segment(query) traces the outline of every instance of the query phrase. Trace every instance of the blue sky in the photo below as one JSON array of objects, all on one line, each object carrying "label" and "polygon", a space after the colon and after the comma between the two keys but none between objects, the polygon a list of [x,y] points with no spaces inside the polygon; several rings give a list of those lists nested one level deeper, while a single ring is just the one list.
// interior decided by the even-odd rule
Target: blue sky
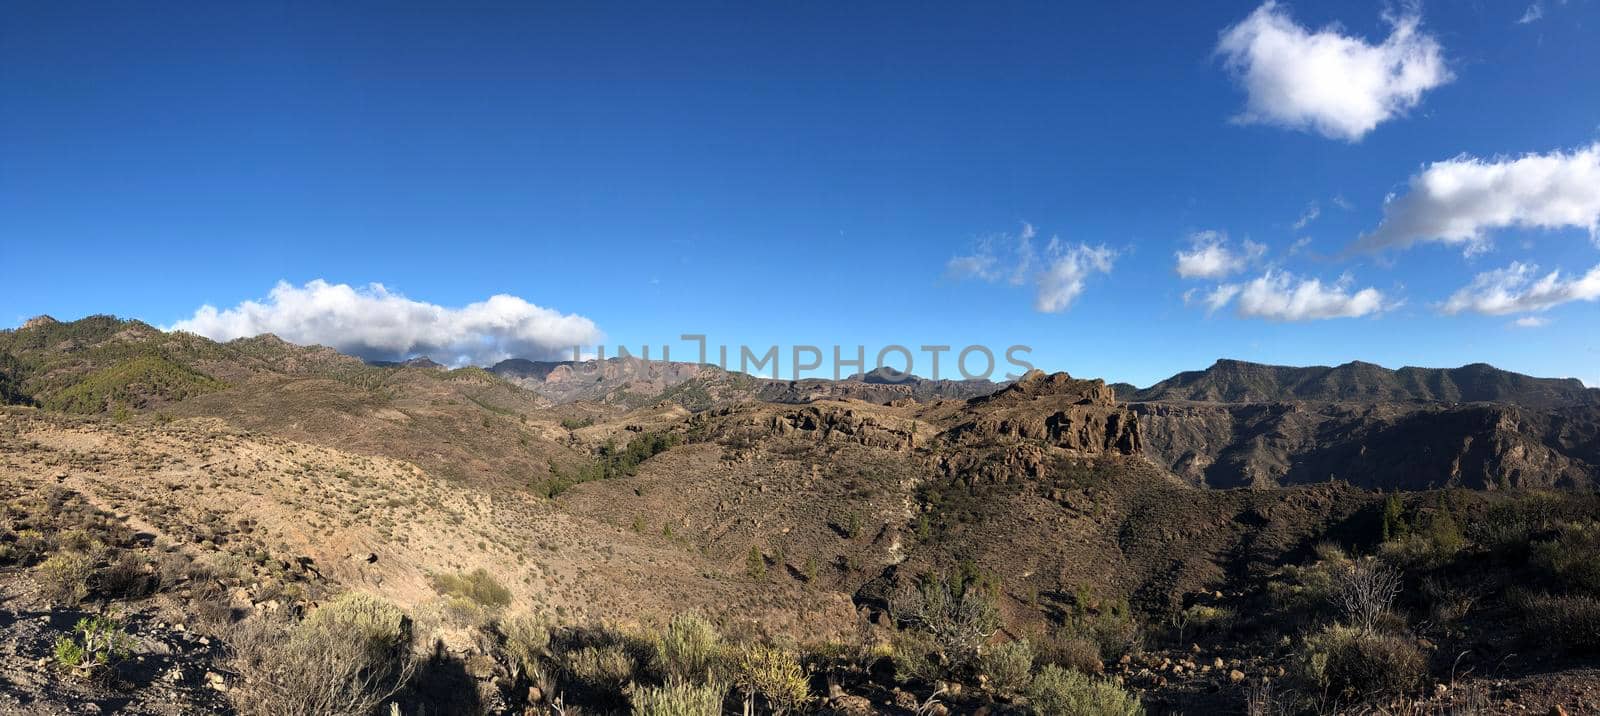
[{"label": "blue sky", "polygon": [[368,353],[445,352],[460,359],[544,350],[573,336],[684,349],[683,332],[732,345],[1030,345],[1036,366],[1143,384],[1226,357],[1277,363],[1452,366],[1477,361],[1600,385],[1600,251],[1594,235],[1600,188],[1590,172],[1600,128],[1600,2],[1546,0],[1538,5],[1501,3],[1123,3],[1081,8],[1065,3],[516,4],[294,3],[7,3],[0,11],[0,326],[44,312],[63,318],[104,312],[229,336],[266,327]]}]

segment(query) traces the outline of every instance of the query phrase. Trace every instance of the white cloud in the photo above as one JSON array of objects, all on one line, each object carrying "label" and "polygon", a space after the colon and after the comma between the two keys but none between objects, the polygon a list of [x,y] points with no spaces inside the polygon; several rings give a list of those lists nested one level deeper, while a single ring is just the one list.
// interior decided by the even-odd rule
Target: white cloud
[{"label": "white cloud", "polygon": [[1316,132],[1329,138],[1356,142],[1382,122],[1400,115],[1419,104],[1424,92],[1452,80],[1436,39],[1418,31],[1420,18],[1413,10],[1398,16],[1386,16],[1392,31],[1381,44],[1369,44],[1364,38],[1345,36],[1336,26],[1313,31],[1298,25],[1284,8],[1269,0],[1245,19],[1223,31],[1216,49],[1247,92],[1246,109],[1234,119],[1243,123],[1260,123]]},{"label": "white cloud", "polygon": [[[1056,236],[1051,239],[1041,257],[1032,244],[1038,233],[1033,225],[1024,222],[1020,233],[1014,236],[1006,234],[989,236],[979,240],[972,255],[952,257],[946,264],[946,275],[956,280],[973,279],[991,283],[1002,281],[1014,286],[1021,286],[1033,282],[1036,293],[1034,305],[1037,311],[1052,313],[1065,311],[1085,289],[1089,278],[1098,273],[1110,273],[1117,253],[1106,246],[1091,246],[1085,243],[1068,244]],[[1043,262],[1043,270],[1035,271],[1035,266]]]},{"label": "white cloud", "polygon": [[1175,270],[1182,278],[1204,278],[1217,279],[1245,270],[1250,263],[1262,257],[1268,249],[1265,245],[1246,240],[1238,251],[1231,248],[1226,233],[1208,230],[1195,233],[1190,236],[1191,250],[1177,252]]},{"label": "white cloud", "polygon": [[1308,207],[1304,213],[1293,223],[1293,230],[1298,231],[1302,230],[1320,216],[1320,208],[1318,204],[1313,201]]},{"label": "white cloud", "polygon": [[1391,307],[1382,293],[1375,288],[1365,288],[1354,292],[1350,290],[1351,279],[1347,276],[1332,284],[1325,284],[1318,279],[1298,279],[1288,272],[1269,270],[1261,276],[1244,284],[1223,284],[1206,296],[1206,304],[1212,312],[1225,306],[1237,296],[1236,312],[1240,317],[1292,322],[1338,318],[1352,318],[1381,312]]},{"label": "white cloud", "polygon": [[1513,327],[1526,328],[1535,328],[1542,327],[1549,324],[1550,320],[1544,317],[1532,316],[1527,316],[1516,319],[1512,323]]},{"label": "white cloud", "polygon": [[1529,24],[1543,18],[1543,10],[1542,5],[1538,2],[1534,2],[1527,8],[1522,16],[1517,20],[1517,24]]},{"label": "white cloud", "polygon": [[246,301],[223,311],[207,304],[171,327],[221,341],[270,333],[297,344],[319,344],[368,359],[395,359],[427,354],[442,362],[488,364],[510,357],[541,358],[569,357],[573,347],[598,343],[603,336],[590,319],[537,306],[515,296],[501,294],[457,309],[405,298],[376,283],[361,289],[317,279],[299,287],[279,281],[264,302]]},{"label": "white cloud", "polygon": [[1222,284],[1209,291],[1201,292],[1197,289],[1192,289],[1186,292],[1183,297],[1186,304],[1193,304],[1198,303],[1205,306],[1209,315],[1223,308],[1235,298],[1243,288],[1237,284]]},{"label": "white cloud", "polygon": [[1514,262],[1505,268],[1478,274],[1471,283],[1456,292],[1439,307],[1443,312],[1452,315],[1468,311],[1489,315],[1540,312],[1571,301],[1594,301],[1600,298],[1600,264],[1578,278],[1563,280],[1559,269],[1538,277],[1536,265]]},{"label": "white cloud", "polygon": [[1355,243],[1355,250],[1375,250],[1391,247],[1404,247],[1423,240],[1465,245],[1470,254],[1487,248],[1489,231],[1509,227],[1549,229],[1586,228],[1592,238],[1600,242],[1600,141],[1587,147],[1569,153],[1531,154],[1514,159],[1498,158],[1489,162],[1465,155],[1431,164],[1421,173],[1410,178],[1408,194],[1386,199],[1382,223],[1372,232],[1363,236]]},{"label": "white cloud", "polygon": [[1035,309],[1042,312],[1055,313],[1067,309],[1084,290],[1088,278],[1095,273],[1110,273],[1116,253],[1105,246],[1092,247],[1083,243],[1067,246],[1053,238],[1047,252],[1050,256],[1047,268],[1036,277],[1037,289]]}]

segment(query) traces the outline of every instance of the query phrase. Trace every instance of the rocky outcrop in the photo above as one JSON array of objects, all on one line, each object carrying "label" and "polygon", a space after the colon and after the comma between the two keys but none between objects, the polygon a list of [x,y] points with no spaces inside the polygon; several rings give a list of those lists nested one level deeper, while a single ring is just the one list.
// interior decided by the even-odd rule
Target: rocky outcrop
[{"label": "rocky outcrop", "polygon": [[1089,456],[1105,454],[1135,455],[1143,450],[1137,421],[1133,413],[1117,402],[1113,390],[1101,380],[1078,380],[1065,373],[1046,374],[1033,370],[1014,384],[991,395],[970,399],[962,420],[944,434],[952,443],[967,444],[1021,441],[1035,442]]}]

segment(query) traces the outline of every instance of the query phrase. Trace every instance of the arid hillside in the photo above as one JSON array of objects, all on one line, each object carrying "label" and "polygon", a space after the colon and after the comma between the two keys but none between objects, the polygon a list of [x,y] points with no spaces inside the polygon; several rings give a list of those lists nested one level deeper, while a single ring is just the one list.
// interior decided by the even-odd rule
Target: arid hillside
[{"label": "arid hillside", "polygon": [[[99,316],[68,324],[45,320],[0,335],[0,363],[12,406],[0,409],[0,492],[6,499],[0,542],[0,625],[12,645],[0,651],[0,706],[24,714],[115,708],[130,714],[295,712],[293,683],[315,680],[363,708],[420,713],[636,712],[655,699],[704,699],[731,711],[805,709],[842,713],[1338,713],[1342,712],[1487,713],[1600,707],[1589,666],[1600,587],[1593,581],[1597,423],[1582,396],[1556,406],[1542,387],[1528,401],[1475,402],[1295,399],[1235,402],[1170,398],[1125,402],[1104,382],[1036,372],[995,390],[927,382],[765,382],[708,368],[606,362],[592,391],[575,364],[518,364],[518,375],[413,362],[380,366],[265,336],[222,344]],[[127,649],[84,658],[104,634],[124,634]],[[378,647],[364,624],[396,628]]]}]

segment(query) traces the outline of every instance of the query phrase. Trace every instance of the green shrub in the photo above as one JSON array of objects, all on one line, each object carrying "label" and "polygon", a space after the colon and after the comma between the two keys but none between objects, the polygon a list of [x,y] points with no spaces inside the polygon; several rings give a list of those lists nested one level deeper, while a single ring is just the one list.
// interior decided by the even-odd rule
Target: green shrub
[{"label": "green shrub", "polygon": [[1101,658],[1105,661],[1117,661],[1123,656],[1136,654],[1142,650],[1144,634],[1143,626],[1126,605],[1121,604],[1096,612],[1081,611],[1067,618],[1059,629],[1061,636],[1069,639],[1076,638],[1090,641],[1097,646]]},{"label": "green shrub", "polygon": [[897,631],[891,636],[890,651],[897,678],[902,681],[914,681],[931,682],[945,675],[945,663],[938,644],[930,634],[921,631],[907,629]]},{"label": "green shrub", "polygon": [[1510,601],[1521,613],[1526,637],[1534,643],[1553,644],[1570,651],[1585,653],[1600,653],[1600,600],[1586,595],[1569,595],[1559,596],[1524,594],[1513,594]]},{"label": "green shrub", "polygon": [[71,635],[59,637],[54,646],[54,655],[57,663],[81,676],[91,677],[102,673],[118,661],[127,658],[131,653],[132,639],[123,629],[122,622],[110,616],[81,617],[75,625]]},{"label": "green shrub", "polygon": [[479,606],[490,609],[498,609],[510,604],[512,596],[510,590],[498,582],[484,569],[480,567],[469,573],[434,575],[433,586],[440,593],[449,596],[465,598]]},{"label": "green shrub", "polygon": [[1590,522],[1584,523],[1569,523],[1560,524],[1554,539],[1531,542],[1529,546],[1532,563],[1544,570],[1563,585],[1600,595],[1600,524]]},{"label": "green shrub", "polygon": [[1027,688],[1031,680],[1034,657],[1033,648],[1027,640],[1023,639],[1000,644],[984,649],[979,657],[978,664],[980,671],[988,677],[990,687],[998,693],[1009,696],[1018,694]]},{"label": "green shrub", "polygon": [[663,632],[655,640],[654,666],[664,677],[692,683],[701,683],[715,679],[719,670],[722,649],[720,637],[715,628],[703,618],[689,614],[681,614],[674,617]]},{"label": "green shrub", "polygon": [[752,702],[758,696],[765,701],[769,713],[779,715],[803,709],[809,699],[809,676],[796,655],[790,651],[767,645],[751,645],[742,649],[735,667],[735,682]]},{"label": "green shrub", "polygon": [[670,683],[664,686],[632,686],[627,690],[633,716],[719,716],[722,712],[722,703],[727,687],[713,682],[705,684]]},{"label": "green shrub", "polygon": [[88,557],[76,552],[60,552],[45,560],[38,568],[36,575],[44,596],[55,604],[75,605],[88,595],[87,582],[92,570],[92,563]]},{"label": "green shrub", "polygon": [[752,545],[749,550],[746,557],[746,573],[748,577],[754,581],[760,581],[765,579],[767,571],[765,558],[758,547]]},{"label": "green shrub", "polygon": [[1109,681],[1092,677],[1047,664],[1033,679],[1027,690],[1030,707],[1041,716],[1138,716],[1145,713],[1137,698]]},{"label": "green shrub", "polygon": [[1399,696],[1418,687],[1426,673],[1426,659],[1413,640],[1393,634],[1335,625],[1307,638],[1302,653],[1302,675],[1326,696],[1342,703],[1355,702]]},{"label": "green shrub", "polygon": [[1062,633],[1058,631],[1042,642],[1039,657],[1041,664],[1049,664],[1091,675],[1104,673],[1104,664],[1099,643],[1085,637]]}]

